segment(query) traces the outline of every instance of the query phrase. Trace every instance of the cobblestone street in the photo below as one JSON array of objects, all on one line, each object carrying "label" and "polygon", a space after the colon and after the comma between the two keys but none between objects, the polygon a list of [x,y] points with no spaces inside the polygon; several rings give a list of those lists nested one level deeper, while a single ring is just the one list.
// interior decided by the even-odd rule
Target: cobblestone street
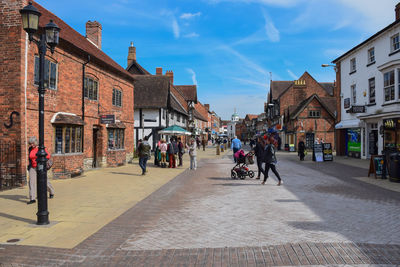
[{"label": "cobblestone street", "polygon": [[78,245],[72,249],[65,249],[12,245],[0,245],[0,262],[5,266],[117,266],[240,266],[350,265],[378,264],[397,267],[400,263],[400,197],[399,193],[359,181],[351,177],[365,175],[365,169],[332,162],[318,163],[300,162],[290,154],[279,153],[278,169],[285,183],[278,187],[272,173],[263,187],[257,179],[234,180],[230,179],[230,169],[234,166],[229,155],[216,159],[203,159],[195,172],[187,170]]}]

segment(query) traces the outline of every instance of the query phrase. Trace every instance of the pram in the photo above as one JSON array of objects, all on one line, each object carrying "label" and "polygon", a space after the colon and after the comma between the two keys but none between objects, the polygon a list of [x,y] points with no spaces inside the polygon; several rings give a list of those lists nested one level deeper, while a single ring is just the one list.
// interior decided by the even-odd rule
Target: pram
[{"label": "pram", "polygon": [[236,159],[236,164],[231,170],[231,178],[234,179],[245,179],[247,175],[248,176],[252,179],[255,175],[254,171],[250,170],[248,166],[254,164],[254,153],[250,152],[246,154],[244,154],[243,150],[237,151],[234,155]]}]

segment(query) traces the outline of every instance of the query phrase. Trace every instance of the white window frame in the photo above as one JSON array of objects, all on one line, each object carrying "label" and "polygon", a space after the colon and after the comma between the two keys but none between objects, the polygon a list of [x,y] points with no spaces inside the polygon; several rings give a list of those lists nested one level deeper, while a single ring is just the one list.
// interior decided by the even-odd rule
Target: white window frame
[{"label": "white window frame", "polygon": [[[369,104],[375,104],[376,102],[376,81],[375,77],[371,77],[373,78],[368,79],[368,88]],[[374,95],[372,99],[371,93],[371,89],[373,89]],[[372,88],[371,83],[372,79],[374,82],[373,81],[373,86]]]},{"label": "white window frame", "polygon": [[352,105],[356,104],[357,102],[357,93],[356,88],[357,90],[356,84],[352,84],[354,85],[351,85],[350,92],[351,90],[351,97]]},{"label": "white window frame", "polygon": [[368,64],[371,64],[375,62],[375,51],[373,46],[372,48],[368,49]]},{"label": "white window frame", "polygon": [[350,60],[350,73],[352,73],[356,71],[356,59],[355,57],[351,59]]},{"label": "white window frame", "polygon": [[400,49],[400,37],[398,32],[397,34],[393,35],[390,39],[390,44],[391,52],[394,52]]},{"label": "white window frame", "polygon": [[[393,69],[388,71],[384,73],[383,74],[383,94],[384,98],[383,98],[385,103],[388,102],[395,101],[396,99],[396,94],[395,90],[396,86],[396,69]],[[390,72],[393,72],[393,84],[385,84],[386,80],[385,79],[386,74],[392,73]],[[393,99],[386,100],[386,90],[393,90]],[[389,91],[389,98],[391,94]]]}]

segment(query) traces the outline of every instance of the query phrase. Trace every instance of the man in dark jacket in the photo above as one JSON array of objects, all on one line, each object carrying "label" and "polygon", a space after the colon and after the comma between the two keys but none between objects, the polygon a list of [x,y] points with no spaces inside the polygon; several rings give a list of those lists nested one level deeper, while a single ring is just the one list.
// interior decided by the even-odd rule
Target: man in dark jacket
[{"label": "man in dark jacket", "polygon": [[144,137],[144,141],[141,143],[140,144],[138,148],[139,162],[139,166],[141,167],[142,171],[142,175],[145,175],[146,171],[147,160],[150,158],[151,154],[151,147],[148,142],[148,136]]},{"label": "man in dark jacket", "polygon": [[177,142],[178,150],[178,154],[179,162],[178,166],[182,166],[183,165],[183,161],[182,159],[184,152],[184,148],[183,144],[181,140],[181,137],[178,137],[178,144]]},{"label": "man in dark jacket", "polygon": [[303,140],[304,139],[300,139],[299,143],[298,144],[298,154],[299,156],[301,161],[304,161],[305,153],[305,144]]},{"label": "man in dark jacket", "polygon": [[262,167],[264,151],[264,142],[261,137],[259,137],[255,145],[254,152],[257,160],[258,174],[256,179],[260,179],[260,176],[263,171]]},{"label": "man in dark jacket", "polygon": [[167,151],[169,159],[169,168],[176,168],[176,165],[175,154],[178,153],[178,148],[176,143],[173,137],[170,138],[170,143],[168,145]]}]

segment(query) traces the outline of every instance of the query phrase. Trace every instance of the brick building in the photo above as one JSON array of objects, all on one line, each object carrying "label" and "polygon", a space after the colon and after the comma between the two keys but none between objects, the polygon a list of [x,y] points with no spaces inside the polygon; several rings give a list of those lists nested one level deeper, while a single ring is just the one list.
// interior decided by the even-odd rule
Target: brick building
[{"label": "brick building", "polygon": [[[77,32],[59,18],[35,2],[32,4],[41,12],[39,33],[43,31],[43,27],[52,19],[60,28],[60,41],[53,55],[49,51],[46,56],[45,74],[45,145],[53,158],[54,164],[48,176],[69,177],[81,174],[84,170],[104,166],[115,166],[124,164],[133,154],[133,77],[101,50],[101,24],[95,21],[86,23],[86,38]],[[38,136],[38,53],[36,44],[29,43],[27,35],[23,29],[19,10],[29,3],[24,0],[0,0],[0,96],[0,116],[3,121],[9,121],[10,114],[16,114],[10,127],[1,124],[0,137],[1,142],[15,142],[17,146],[17,166],[19,177],[25,178],[27,163],[27,139],[31,136]],[[103,114],[115,116],[115,123],[101,124],[100,118]]]},{"label": "brick building", "polygon": [[304,138],[307,147],[311,149],[315,139],[323,139],[325,143],[332,143],[333,146],[335,136],[334,129],[336,114],[336,99],[334,95],[335,83],[319,83],[306,71],[297,81],[271,81],[270,92],[268,96],[267,111],[270,127],[278,131],[283,145],[297,144],[300,138]]}]

